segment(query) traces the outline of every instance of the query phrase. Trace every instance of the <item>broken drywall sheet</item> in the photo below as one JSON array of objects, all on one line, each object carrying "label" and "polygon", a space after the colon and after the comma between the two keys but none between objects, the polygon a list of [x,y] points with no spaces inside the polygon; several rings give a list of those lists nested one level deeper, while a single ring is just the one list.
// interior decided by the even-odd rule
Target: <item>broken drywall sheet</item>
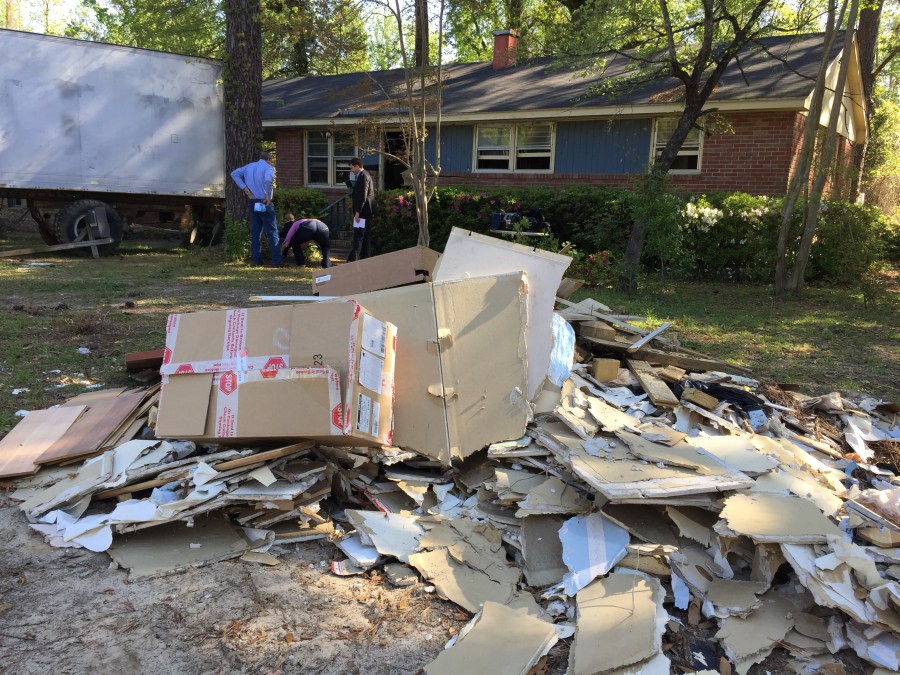
[{"label": "broken drywall sheet", "polygon": [[518,592],[514,583],[502,583],[494,580],[484,572],[472,568],[453,559],[448,549],[441,548],[430,551],[423,551],[410,556],[410,564],[418,570],[424,578],[434,585],[440,595],[470,612],[477,613],[486,601],[491,601],[514,608],[521,608],[535,616],[540,615],[540,609],[530,594]]},{"label": "broken drywall sheet", "polygon": [[526,498],[518,503],[519,508],[516,512],[516,517],[523,517],[527,515],[585,513],[590,510],[592,505],[576,487],[566,484],[556,476],[552,476],[529,492]]},{"label": "broken drywall sheet", "polygon": [[602,510],[605,515],[616,523],[628,530],[635,538],[650,544],[679,547],[680,543],[660,509],[653,506],[645,506],[634,504],[605,504]]},{"label": "broken drywall sheet", "polygon": [[562,557],[569,570],[562,583],[563,591],[572,597],[598,576],[606,574],[625,556],[630,539],[628,532],[599,512],[583,516],[576,516],[566,521],[558,532],[563,549]]},{"label": "broken drywall sheet", "polygon": [[850,577],[850,569],[844,565],[839,576],[833,571],[822,571],[815,565],[818,557],[813,546],[790,544],[782,544],[781,549],[787,561],[794,570],[801,584],[810,591],[817,604],[829,607],[837,607],[860,623],[869,624],[869,619],[865,602],[856,597],[854,585]]},{"label": "broken drywall sheet", "polygon": [[705,599],[709,605],[704,604],[705,614],[723,618],[733,615],[744,616],[761,605],[762,601],[758,596],[768,590],[768,584],[762,582],[717,579],[713,579],[709,584]]},{"label": "broken drywall sheet", "polygon": [[117,536],[109,550],[109,554],[120,567],[130,570],[129,579],[145,578],[167,573],[193,566],[199,566],[240,556],[254,545],[246,541],[231,525],[220,519],[208,517],[195,519],[191,528],[182,522],[172,523],[134,533]]},{"label": "broken drywall sheet", "polygon": [[[556,459],[607,499],[614,502],[630,499],[664,498],[668,500],[676,496],[746,488],[753,484],[753,480],[742,473],[733,471],[713,461],[711,457],[698,456],[697,462],[702,462],[705,466],[703,472],[679,466],[658,466],[636,458],[628,459],[627,447],[619,440],[608,456],[594,457],[587,453],[582,440],[561,423],[543,421],[531,431],[539,443],[550,450]],[[661,452],[673,449],[659,445]]]},{"label": "broken drywall sheet", "polygon": [[777,461],[759,451],[747,437],[731,435],[729,436],[706,436],[689,438],[687,442],[696,447],[702,448],[725,464],[739,471],[755,476],[772,470],[778,465]]},{"label": "broken drywall sheet", "polygon": [[529,401],[534,399],[549,370],[552,347],[552,322],[555,294],[564,273],[571,262],[571,257],[535,249],[453,227],[434,273],[434,281],[440,282],[521,271],[525,272],[528,279],[528,322],[525,327],[527,358],[527,397]]},{"label": "broken drywall sheet", "polygon": [[720,629],[715,636],[722,640],[726,653],[735,664],[738,675],[746,675],[752,665],[765,659],[794,626],[793,614],[796,610],[795,606],[785,598],[773,591],[762,597],[762,605],[746,617],[731,616],[722,620]]},{"label": "broken drywall sheet", "polygon": [[542,587],[560,583],[568,570],[562,557],[562,544],[559,538],[559,530],[563,523],[562,517],[549,515],[526,516],[522,522],[520,537],[524,562],[524,573],[529,586]]},{"label": "broken drywall sheet", "polygon": [[494,488],[500,500],[513,500],[517,501],[525,498],[530,491],[547,480],[546,475],[523,470],[512,469],[502,466],[494,467]]},{"label": "broken drywall sheet", "polygon": [[380,511],[361,511],[348,509],[344,513],[353,524],[363,541],[372,544],[381,555],[392,556],[403,562],[408,563],[410,555],[419,549],[419,538],[425,531],[418,523],[416,517],[393,513],[384,513]]},{"label": "broken drywall sheet", "polygon": [[748,536],[756,542],[783,543],[825,543],[829,535],[842,536],[841,530],[812,503],[802,498],[764,493],[747,495],[737,494],[726,499],[721,515],[732,531]]},{"label": "broken drywall sheet", "polygon": [[662,637],[668,617],[663,607],[664,593],[657,579],[637,573],[616,572],[581,589],[577,595],[577,626],[574,640],[570,648],[568,672],[572,675],[584,675],[605,672],[649,660],[661,651]]},{"label": "broken drywall sheet", "polygon": [[451,647],[440,653],[437,658],[423,669],[429,675],[457,675],[475,670],[499,675],[526,675],[558,640],[558,635],[552,624],[494,602],[486,602],[480,613],[473,619],[471,628]]},{"label": "broken drywall sheet", "polygon": [[750,489],[751,492],[763,492],[787,495],[791,493],[812,502],[826,515],[835,516],[844,505],[844,501],[831,489],[818,483],[812,475],[804,470],[789,466],[783,465],[777,469],[758,477],[754,484]]},{"label": "broken drywall sheet", "polygon": [[335,542],[336,546],[347,556],[355,568],[362,570],[368,569],[377,563],[380,558],[378,550],[374,546],[363,543],[359,534],[353,534]]},{"label": "broken drywall sheet", "polygon": [[687,584],[693,593],[700,597],[706,597],[711,583],[715,578],[723,578],[725,573],[721,567],[715,562],[714,558],[699,546],[693,545],[683,547],[670,555],[670,563],[673,574],[681,577]]},{"label": "broken drywall sheet", "polygon": [[508,563],[500,532],[491,523],[478,523],[467,518],[460,518],[427,525],[428,531],[419,538],[419,546],[424,549],[445,548],[454,560],[485,574],[494,581],[505,584],[516,584],[520,580],[521,572],[519,568]]},{"label": "broken drywall sheet", "polygon": [[665,508],[667,515],[677,526],[682,536],[697,542],[709,548],[716,536],[712,529],[718,520],[718,515],[697,507],[682,507],[678,508],[670,506]]}]

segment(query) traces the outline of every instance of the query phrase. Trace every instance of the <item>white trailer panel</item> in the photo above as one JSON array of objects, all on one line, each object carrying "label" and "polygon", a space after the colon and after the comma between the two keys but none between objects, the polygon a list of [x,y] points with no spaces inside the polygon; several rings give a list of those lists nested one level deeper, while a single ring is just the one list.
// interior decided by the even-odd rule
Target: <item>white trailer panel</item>
[{"label": "white trailer panel", "polygon": [[95,192],[224,198],[224,129],[220,62],[155,51],[0,29],[0,188],[78,190]]}]

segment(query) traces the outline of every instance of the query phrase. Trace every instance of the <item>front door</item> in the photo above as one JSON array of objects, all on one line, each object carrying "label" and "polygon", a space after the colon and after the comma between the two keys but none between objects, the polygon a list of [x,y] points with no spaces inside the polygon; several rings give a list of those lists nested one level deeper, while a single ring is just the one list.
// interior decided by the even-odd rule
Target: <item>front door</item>
[{"label": "front door", "polygon": [[384,133],[384,146],[385,152],[383,164],[383,188],[387,190],[403,188],[404,184],[402,174],[406,167],[404,164],[394,157],[400,157],[406,159],[406,147],[404,138],[402,132],[398,131],[393,131]]}]

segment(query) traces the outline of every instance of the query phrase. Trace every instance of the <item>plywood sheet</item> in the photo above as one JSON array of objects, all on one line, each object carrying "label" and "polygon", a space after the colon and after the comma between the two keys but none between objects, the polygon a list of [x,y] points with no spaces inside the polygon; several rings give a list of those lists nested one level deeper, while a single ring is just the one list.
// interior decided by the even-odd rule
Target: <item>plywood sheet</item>
[{"label": "plywood sheet", "polygon": [[63,436],[38,457],[37,462],[41,464],[56,463],[85,456],[99,451],[108,437],[122,425],[141,404],[146,395],[145,391],[140,390],[129,392],[120,392],[116,395],[99,398],[89,404],[87,409]]},{"label": "plywood sheet", "polygon": [[82,405],[31,411],[0,442],[0,477],[8,477],[32,474],[37,470],[37,459],[66,434],[70,428],[85,411],[86,407]]}]

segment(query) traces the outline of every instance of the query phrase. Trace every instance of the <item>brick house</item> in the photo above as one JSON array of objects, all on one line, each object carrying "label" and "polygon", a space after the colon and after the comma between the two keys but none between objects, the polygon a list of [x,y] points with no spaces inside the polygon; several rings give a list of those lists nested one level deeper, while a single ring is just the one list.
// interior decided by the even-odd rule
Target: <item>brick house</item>
[{"label": "brick house", "polygon": [[[585,77],[574,68],[560,68],[548,58],[516,63],[516,34],[512,31],[495,31],[494,62],[448,65],[443,70],[440,139],[441,185],[624,184],[645,172],[655,153],[662,149],[680,114],[679,83],[672,78],[607,95],[590,87],[628,76],[622,57],[608,59],[603,77]],[[744,50],[738,63],[732,63],[705,107],[716,111],[689,135],[671,172],[673,183],[693,192],[736,191],[773,195],[784,194],[796,159],[823,46],[822,34],[765,38]],[[273,80],[263,83],[263,125],[266,137],[276,143],[278,182],[281,187],[314,186],[335,197],[343,194],[348,158],[360,155],[380,188],[402,187],[402,166],[385,153],[402,154],[404,142],[400,120],[405,110],[403,72],[398,70]],[[852,145],[863,142],[867,133],[857,51],[854,41],[843,110],[838,124],[842,157],[849,158]],[[435,149],[434,113],[428,117],[428,158],[434,163]],[[836,77],[842,51],[840,35],[832,52],[830,77]],[[821,125],[826,126],[830,102],[826,97]]]}]

